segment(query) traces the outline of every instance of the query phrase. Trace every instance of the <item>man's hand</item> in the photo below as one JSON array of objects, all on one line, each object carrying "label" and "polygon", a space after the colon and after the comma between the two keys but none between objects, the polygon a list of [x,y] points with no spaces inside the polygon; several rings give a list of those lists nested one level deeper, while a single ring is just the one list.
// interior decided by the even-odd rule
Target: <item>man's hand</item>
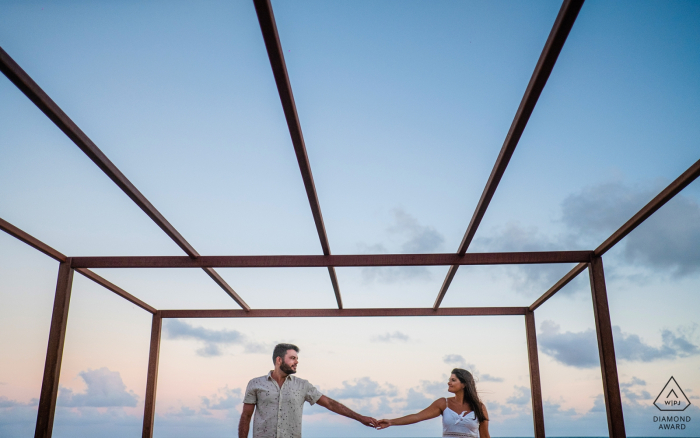
[{"label": "man's hand", "polygon": [[378,427],[378,422],[375,418],[366,416],[358,416],[360,417],[356,420],[366,426],[376,428]]},{"label": "man's hand", "polygon": [[363,416],[351,410],[344,405],[324,395],[316,402],[320,405],[331,411],[355,420],[362,423],[366,426],[376,428],[378,423],[377,420],[371,417]]}]

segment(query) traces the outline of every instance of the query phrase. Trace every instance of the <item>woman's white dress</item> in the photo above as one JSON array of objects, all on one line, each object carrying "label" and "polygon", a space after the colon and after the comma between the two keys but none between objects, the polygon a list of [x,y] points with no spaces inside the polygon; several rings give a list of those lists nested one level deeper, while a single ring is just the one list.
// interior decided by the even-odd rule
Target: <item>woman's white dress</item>
[{"label": "woman's white dress", "polygon": [[479,422],[474,411],[458,414],[447,406],[442,414],[443,433],[442,437],[479,438]]}]

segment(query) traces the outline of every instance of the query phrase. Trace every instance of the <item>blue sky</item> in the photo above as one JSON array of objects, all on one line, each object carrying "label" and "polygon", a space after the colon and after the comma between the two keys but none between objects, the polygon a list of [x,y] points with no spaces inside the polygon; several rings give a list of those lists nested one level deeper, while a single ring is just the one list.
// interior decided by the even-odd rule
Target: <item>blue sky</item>
[{"label": "blue sky", "polygon": [[[462,238],[558,11],[559,2],[274,2],[273,6],[332,251],[336,253],[454,252]],[[321,252],[252,2],[1,2],[0,44],[88,135],[201,254],[317,254]],[[700,157],[700,5],[695,2],[588,2],[584,5],[472,245],[470,251],[592,249]],[[454,364],[475,369],[494,419],[493,436],[532,435],[523,327],[520,318],[457,318],[445,320],[183,321],[164,342],[155,435],[187,434],[195,427],[221,437],[234,429],[241,390],[249,379],[267,372],[267,349],[277,341],[297,341],[303,349],[301,375],[349,405],[375,416],[404,414],[446,393],[438,386]],[[700,257],[700,183],[695,182],[604,257],[629,436],[654,435],[652,400],[672,374],[689,396],[700,391],[698,316]],[[68,255],[181,255],[181,250],[4,77],[0,80],[0,216]],[[88,435],[96,428],[137,435],[142,411],[150,320],[147,314],[83,279],[76,277],[62,375],[56,436]],[[17,437],[32,434],[56,276],[56,264],[8,236],[0,234],[0,348],[13,356],[0,364],[0,435]],[[536,312],[548,435],[601,435],[606,432],[600,378],[592,342],[593,314],[584,274]],[[571,266],[461,267],[442,306],[529,305]],[[431,306],[447,269],[338,268],[341,291],[346,307]],[[335,307],[326,269],[221,269],[221,274],[253,308]],[[236,306],[201,270],[99,270],[100,274],[157,308],[230,308]],[[353,427],[312,407],[305,420],[305,436],[324,437],[343,424],[348,436],[381,434]],[[439,424],[385,430],[385,436],[438,436]],[[90,398],[101,390],[114,396],[110,400]],[[698,436],[697,423],[686,436]]]}]

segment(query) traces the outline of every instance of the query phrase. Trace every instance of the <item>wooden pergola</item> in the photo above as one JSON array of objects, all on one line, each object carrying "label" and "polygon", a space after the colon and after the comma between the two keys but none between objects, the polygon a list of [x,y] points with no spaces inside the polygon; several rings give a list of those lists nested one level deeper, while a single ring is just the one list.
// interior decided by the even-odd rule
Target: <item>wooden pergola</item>
[{"label": "wooden pergola", "polygon": [[[50,438],[52,433],[73,276],[76,271],[153,315],[142,436],[152,438],[154,419],[162,318],[360,317],[514,315],[524,315],[529,366],[535,438],[545,438],[544,419],[534,315],[534,311],[587,268],[589,273],[609,433],[612,438],[626,438],[602,256],[700,175],[700,159],[696,162],[594,250],[491,253],[466,253],[469,247],[583,4],[583,0],[564,0],[489,178],[457,252],[436,254],[332,255],[324,224],[270,0],[253,0],[322,249],[323,255],[221,256],[201,256],[88,137],[1,47],[0,70],[185,252],[186,256],[114,257],[69,257],[0,218],[0,229],[60,262],[34,438]],[[459,267],[466,265],[544,264],[549,263],[578,263],[575,267],[528,307],[475,307],[445,308],[440,306]],[[431,308],[344,308],[335,267],[374,267],[379,266],[451,266]],[[327,267],[337,303],[337,309],[251,309],[232,287],[216,272],[215,268],[248,268],[253,267]],[[156,309],[90,270],[92,268],[201,268],[239,305],[241,309],[195,310],[176,310]]]}]

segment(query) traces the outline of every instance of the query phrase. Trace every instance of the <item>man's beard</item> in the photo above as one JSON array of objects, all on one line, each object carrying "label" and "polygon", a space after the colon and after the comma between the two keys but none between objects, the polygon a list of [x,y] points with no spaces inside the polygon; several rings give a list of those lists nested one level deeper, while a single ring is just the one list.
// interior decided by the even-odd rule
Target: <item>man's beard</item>
[{"label": "man's beard", "polygon": [[280,366],[280,370],[287,374],[288,375],[294,374],[297,372],[293,368],[285,363],[282,363]]}]

